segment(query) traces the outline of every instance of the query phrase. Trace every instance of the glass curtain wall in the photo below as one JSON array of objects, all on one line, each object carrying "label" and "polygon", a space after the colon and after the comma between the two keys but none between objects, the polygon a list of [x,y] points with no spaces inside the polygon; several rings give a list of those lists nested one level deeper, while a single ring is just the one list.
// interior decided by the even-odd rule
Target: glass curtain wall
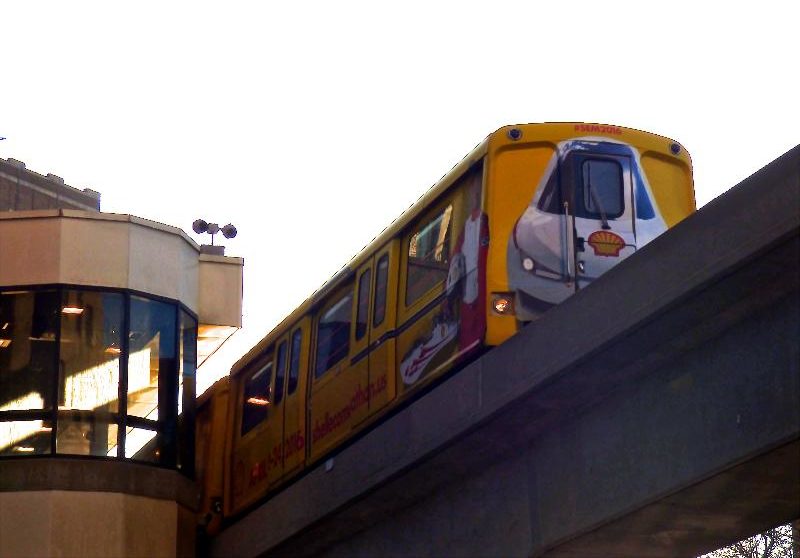
[{"label": "glass curtain wall", "polygon": [[54,454],[126,458],[180,469],[192,475],[197,326],[197,320],[178,304],[119,291],[60,287],[0,291],[0,458]]}]

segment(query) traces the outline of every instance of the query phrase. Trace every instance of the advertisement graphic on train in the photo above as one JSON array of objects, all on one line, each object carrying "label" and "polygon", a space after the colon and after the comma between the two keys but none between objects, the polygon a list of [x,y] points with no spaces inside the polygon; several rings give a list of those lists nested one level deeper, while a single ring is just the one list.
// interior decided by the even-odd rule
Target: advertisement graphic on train
[{"label": "advertisement graphic on train", "polygon": [[[433,311],[424,319],[421,332],[417,333],[410,346],[403,351],[399,366],[400,377],[405,385],[413,384],[453,356],[471,348],[482,338],[485,327],[485,311],[483,305],[485,289],[485,262],[488,243],[488,230],[486,217],[481,208],[481,166],[471,170],[464,178],[453,205],[448,206],[432,229],[422,231],[410,239],[409,261],[419,260],[419,269],[427,268],[422,280],[436,267],[445,279],[443,292]],[[416,277],[411,263],[409,275],[410,282]]]},{"label": "advertisement graphic on train", "polygon": [[577,290],[586,286],[636,250],[666,230],[666,224],[657,209],[650,186],[641,165],[639,152],[629,144],[606,138],[584,137],[561,142],[540,179],[531,203],[517,221],[508,244],[508,273],[510,288],[516,292],[515,310],[519,319],[525,321],[533,319]]}]

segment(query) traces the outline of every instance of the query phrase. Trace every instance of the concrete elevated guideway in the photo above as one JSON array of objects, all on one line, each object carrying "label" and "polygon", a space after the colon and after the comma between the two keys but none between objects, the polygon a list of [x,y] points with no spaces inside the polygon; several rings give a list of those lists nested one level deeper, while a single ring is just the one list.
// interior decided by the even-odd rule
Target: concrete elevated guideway
[{"label": "concrete elevated guideway", "polygon": [[488,353],[336,455],[329,467],[321,465],[221,533],[212,543],[211,555],[262,556],[555,556],[559,557],[694,556],[773,526],[800,518],[800,145],[719,198],[501,346]]}]

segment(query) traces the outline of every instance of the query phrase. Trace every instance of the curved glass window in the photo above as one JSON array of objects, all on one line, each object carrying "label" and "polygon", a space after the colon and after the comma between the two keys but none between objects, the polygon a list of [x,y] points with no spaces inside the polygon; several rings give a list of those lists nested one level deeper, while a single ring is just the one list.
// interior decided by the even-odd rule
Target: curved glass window
[{"label": "curved glass window", "polygon": [[0,289],[0,457],[54,454],[125,458],[179,468],[191,475],[193,454],[197,321],[174,301],[158,300],[118,290],[85,288],[52,287],[37,289]]},{"label": "curved glass window", "polygon": [[124,296],[119,293],[67,290],[62,293],[60,328],[58,410],[84,410],[111,413],[118,413],[120,371],[121,367],[121,338],[124,327]]},{"label": "curved glass window", "polygon": [[127,392],[127,415],[157,420],[159,405],[159,381],[161,377],[175,375],[177,369],[176,338],[176,308],[166,303],[137,296],[131,296]]},{"label": "curved glass window", "polygon": [[14,291],[0,292],[0,389],[2,393],[0,400],[0,411],[51,410],[54,405],[54,387],[53,382],[58,366],[57,337],[60,307],[59,291],[51,290],[36,291]]}]

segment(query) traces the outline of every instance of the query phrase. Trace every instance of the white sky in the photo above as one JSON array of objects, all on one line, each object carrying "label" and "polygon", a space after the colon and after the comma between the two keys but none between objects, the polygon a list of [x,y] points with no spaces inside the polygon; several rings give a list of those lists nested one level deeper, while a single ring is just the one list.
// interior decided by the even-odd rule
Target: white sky
[{"label": "white sky", "polygon": [[244,329],[206,366],[218,375],[338,269],[494,129],[506,124],[548,121],[585,121],[617,124],[656,132],[680,141],[694,157],[696,198],[701,206],[800,142],[800,30],[800,3],[794,1],[726,2],[571,1],[567,2],[429,2],[374,2],[142,2],[126,5],[108,2],[15,2],[3,6],[0,33],[0,133],[0,157],[21,159],[30,170],[62,176],[69,185],[101,191],[103,211],[134,214],[190,230],[193,219],[236,224],[240,236],[224,242],[228,255],[245,257]]}]

